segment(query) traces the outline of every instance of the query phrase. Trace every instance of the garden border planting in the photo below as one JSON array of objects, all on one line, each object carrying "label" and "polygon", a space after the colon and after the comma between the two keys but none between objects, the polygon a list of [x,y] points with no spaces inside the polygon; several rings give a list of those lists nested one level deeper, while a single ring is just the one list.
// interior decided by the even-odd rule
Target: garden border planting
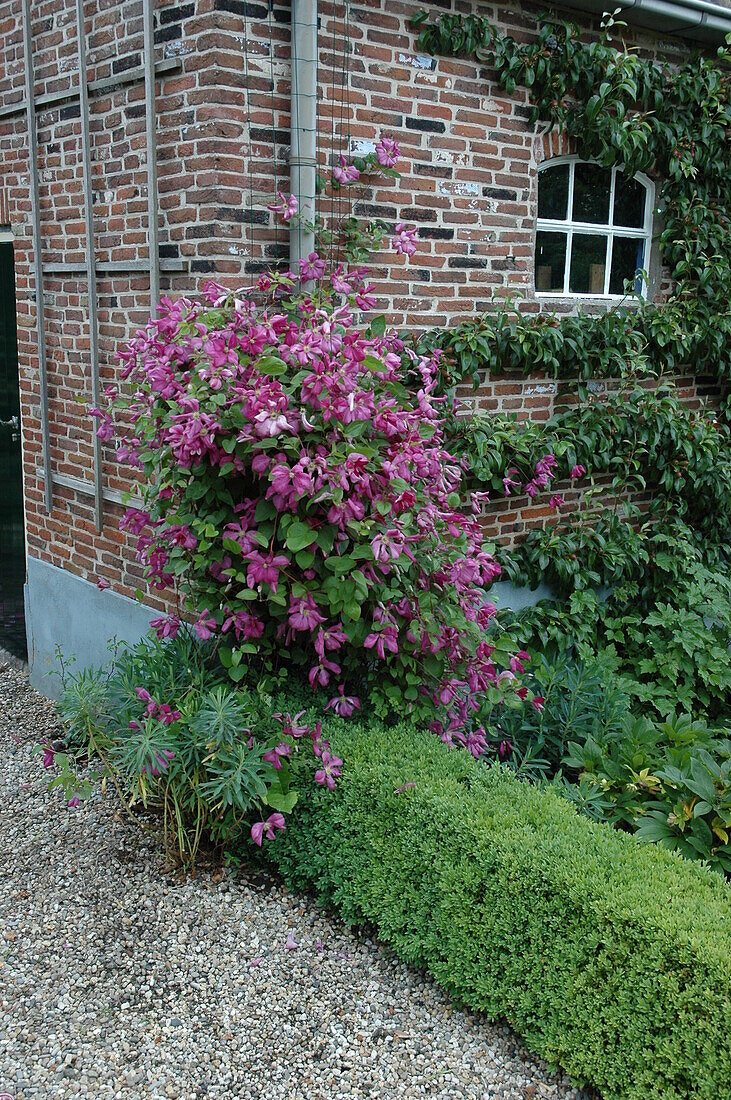
[{"label": "garden border planting", "polygon": [[404,725],[391,729],[333,720],[327,723],[334,750],[345,758],[343,781],[334,793],[311,784],[286,830],[265,852],[292,883],[312,886],[323,900],[336,904],[347,921],[371,923],[401,958],[430,972],[460,1003],[510,1022],[533,1050],[599,1089],[605,1100],[682,1100],[720,1100],[731,1077],[731,1045],[727,1028],[731,1005],[731,890],[707,869],[580,816],[558,795],[517,780],[498,767],[489,769]]}]

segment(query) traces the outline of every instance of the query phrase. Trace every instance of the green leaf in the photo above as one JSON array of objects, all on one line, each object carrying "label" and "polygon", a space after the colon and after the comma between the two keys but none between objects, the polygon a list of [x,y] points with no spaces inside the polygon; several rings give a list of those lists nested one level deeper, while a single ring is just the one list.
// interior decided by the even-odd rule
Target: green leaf
[{"label": "green leaf", "polygon": [[287,548],[296,553],[308,547],[318,540],[318,535],[316,531],[300,521],[295,521],[290,526],[287,532],[286,539],[286,544]]},{"label": "green leaf", "polygon": [[287,370],[287,364],[280,358],[273,355],[266,355],[258,358],[255,362],[256,369],[261,372],[271,376],[278,376],[284,374]]},{"label": "green leaf", "polygon": [[371,355],[366,355],[362,362],[362,366],[369,370],[380,373],[386,372],[388,368],[383,362]]},{"label": "green leaf", "polygon": [[284,814],[291,813],[298,800],[299,795],[297,791],[291,790],[285,794],[280,788],[271,787],[267,791],[266,796],[262,799],[269,807]]}]

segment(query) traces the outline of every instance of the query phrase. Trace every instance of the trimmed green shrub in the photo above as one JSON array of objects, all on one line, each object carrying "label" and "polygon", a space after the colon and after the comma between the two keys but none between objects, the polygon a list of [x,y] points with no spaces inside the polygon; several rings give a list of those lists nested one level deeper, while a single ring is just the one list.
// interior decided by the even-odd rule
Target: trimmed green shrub
[{"label": "trimmed green shrub", "polygon": [[580,816],[562,797],[516,779],[500,766],[487,767],[407,727],[362,726],[333,719],[327,726],[334,750],[345,759],[344,779],[335,792],[315,788],[305,791],[285,833],[266,851],[292,883],[314,887],[322,899],[336,904],[349,922],[370,922],[402,959],[428,970],[461,1004],[512,1023],[532,1050],[599,1089],[605,1100],[720,1100],[731,1095],[731,890],[708,870]]}]

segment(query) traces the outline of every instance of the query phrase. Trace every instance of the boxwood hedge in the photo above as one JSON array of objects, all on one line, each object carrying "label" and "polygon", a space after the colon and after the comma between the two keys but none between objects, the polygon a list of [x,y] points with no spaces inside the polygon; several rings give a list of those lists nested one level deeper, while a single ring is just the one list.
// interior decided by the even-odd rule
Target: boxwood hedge
[{"label": "boxwood hedge", "polygon": [[437,739],[405,727],[391,728],[333,720],[327,726],[334,750],[346,760],[343,779],[334,793],[315,787],[305,793],[284,835],[268,851],[291,883],[313,887],[324,900],[336,904],[349,922],[370,922],[401,958],[430,972],[459,1003],[512,1023],[530,1048],[611,1098],[626,1100],[720,1100],[731,1095],[731,888],[709,870],[584,818],[556,794],[517,780],[503,768],[480,766],[464,752],[449,751]]}]

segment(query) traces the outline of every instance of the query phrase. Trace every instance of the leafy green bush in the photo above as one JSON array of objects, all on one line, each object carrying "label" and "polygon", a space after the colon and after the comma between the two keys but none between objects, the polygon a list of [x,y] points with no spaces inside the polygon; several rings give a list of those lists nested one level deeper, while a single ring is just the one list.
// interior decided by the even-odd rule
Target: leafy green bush
[{"label": "leafy green bush", "polygon": [[[528,650],[541,650],[552,659],[565,653],[585,661],[600,655],[610,660],[637,707],[654,709],[661,717],[679,709],[715,720],[731,719],[731,586],[725,549],[704,545],[679,520],[662,526],[649,524],[638,530],[610,515],[567,529],[533,533],[515,552],[510,572],[513,578],[536,583],[547,574],[560,591],[571,593],[567,601],[544,601],[519,613],[516,623],[521,640]],[[586,583],[616,585],[604,598]]]},{"label": "leafy green bush", "polygon": [[636,833],[640,839],[656,842],[691,859],[702,859],[719,872],[731,873],[731,730],[713,728],[689,715],[668,715],[664,720],[632,715],[630,697],[608,660],[575,663],[564,656],[551,663],[543,657],[537,660],[531,673],[544,702],[541,711],[503,712],[498,723],[506,762],[521,777],[539,781],[552,779],[557,790],[593,820],[607,822]]},{"label": "leafy green bush", "polygon": [[[51,745],[42,746],[44,766],[57,770],[50,786],[63,786],[70,806],[93,795],[94,785],[73,764],[86,758],[99,760],[103,768],[94,778],[108,777],[129,813],[140,806],[161,811],[167,856],[189,867],[194,864],[202,845],[211,845],[220,853],[249,836],[260,846],[264,836],[272,840],[298,802],[297,780],[308,763],[318,782],[333,788],[342,762],[329,752],[329,743],[321,737],[321,727],[278,713],[272,695],[281,677],[270,676],[233,687],[214,651],[181,629],[175,639],[162,643],[150,635],[134,647],[117,646],[106,670],[64,670],[64,690],[58,707],[66,730],[66,752],[60,753]],[[312,754],[298,751],[306,742]]]},{"label": "leafy green bush", "polygon": [[532,1049],[598,1088],[606,1100],[719,1100],[731,1079],[731,1046],[728,1029],[731,990],[731,893],[725,883],[700,867],[582,818],[558,795],[515,779],[501,766],[486,767],[405,726],[389,729],[333,722],[330,733],[336,751],[346,758],[346,780],[330,799],[312,787],[304,793],[287,833],[266,851],[293,883],[313,886],[323,898],[338,905],[348,921],[369,921],[404,960],[426,969],[461,1003],[512,1023]]},{"label": "leafy green bush", "polygon": [[569,741],[563,764],[578,775],[584,791],[595,790],[601,796],[604,808],[602,820],[624,824],[635,830],[639,838],[656,842],[689,858],[702,859],[718,870],[731,874],[731,748],[730,731],[711,729],[687,715],[669,716],[665,722],[654,722],[646,718],[629,719],[621,730],[606,728],[586,737],[580,742]]}]

